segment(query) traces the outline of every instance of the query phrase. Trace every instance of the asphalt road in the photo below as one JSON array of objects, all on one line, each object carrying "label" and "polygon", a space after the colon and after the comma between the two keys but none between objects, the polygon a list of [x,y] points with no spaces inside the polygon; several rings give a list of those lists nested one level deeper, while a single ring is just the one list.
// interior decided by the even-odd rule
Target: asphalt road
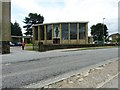
[{"label": "asphalt road", "polygon": [[[61,52],[57,52],[55,51],[51,54],[47,52],[37,57],[35,57],[35,54],[39,52],[35,52],[28,55],[29,60],[22,60],[25,58],[23,58],[25,56],[24,53],[21,53],[18,57],[21,57],[22,61],[21,63],[19,58],[18,62],[17,60],[10,63],[10,60],[8,64],[7,62],[9,61],[7,59],[5,63],[3,60],[2,67],[2,87],[5,88],[16,88],[31,84],[36,82],[36,83],[40,81],[49,79],[62,74],[67,73],[72,71],[81,69],[85,67],[99,63],[106,60],[118,57],[118,49],[116,48],[112,48],[110,49],[101,49],[93,50],[75,51]],[[9,55],[8,58],[8,59],[10,58],[11,60],[17,57],[17,56],[13,57],[12,55],[11,59]],[[40,57],[44,56],[44,58],[40,58]],[[30,59],[30,58],[34,58],[35,59]],[[5,55],[4,58],[2,59],[5,59]],[[22,56],[23,54],[23,57]]]}]

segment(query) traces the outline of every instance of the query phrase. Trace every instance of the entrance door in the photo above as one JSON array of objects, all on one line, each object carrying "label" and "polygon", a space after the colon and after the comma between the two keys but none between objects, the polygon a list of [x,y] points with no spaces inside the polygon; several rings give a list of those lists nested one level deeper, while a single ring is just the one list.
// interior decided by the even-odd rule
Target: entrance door
[{"label": "entrance door", "polygon": [[53,40],[53,44],[60,44],[60,38],[54,38]]}]

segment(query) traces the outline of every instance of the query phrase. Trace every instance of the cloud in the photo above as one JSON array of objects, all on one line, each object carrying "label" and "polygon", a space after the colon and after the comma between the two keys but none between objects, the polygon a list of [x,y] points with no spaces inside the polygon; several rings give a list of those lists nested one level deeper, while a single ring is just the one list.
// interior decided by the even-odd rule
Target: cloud
[{"label": "cloud", "polygon": [[24,20],[25,16],[27,16],[30,12],[34,13],[38,13],[44,16],[45,18],[44,24],[45,23],[53,22],[74,21],[89,21],[89,32],[90,30],[91,25],[104,22],[103,21],[103,18],[105,18],[105,23],[108,27],[110,29],[110,33],[113,33],[118,31],[118,0],[28,0],[30,1],[24,0],[12,0],[12,16],[12,20],[18,20],[21,24],[22,27],[25,24],[21,22]]}]

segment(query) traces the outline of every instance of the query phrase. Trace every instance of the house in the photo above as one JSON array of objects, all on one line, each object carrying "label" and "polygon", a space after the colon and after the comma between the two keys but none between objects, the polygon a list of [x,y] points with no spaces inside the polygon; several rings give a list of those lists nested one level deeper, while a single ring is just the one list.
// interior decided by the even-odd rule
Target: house
[{"label": "house", "polygon": [[109,36],[109,40],[114,44],[119,42],[118,41],[120,40],[120,34],[118,33],[114,33],[116,34],[112,34]]}]

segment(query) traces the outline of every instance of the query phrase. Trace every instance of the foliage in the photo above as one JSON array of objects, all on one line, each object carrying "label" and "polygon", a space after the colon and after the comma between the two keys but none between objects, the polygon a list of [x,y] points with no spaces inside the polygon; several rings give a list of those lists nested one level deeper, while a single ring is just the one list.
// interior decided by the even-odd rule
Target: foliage
[{"label": "foliage", "polygon": [[15,24],[11,23],[11,35],[14,36],[22,36],[22,33],[21,28],[17,22],[13,23]]},{"label": "foliage", "polygon": [[29,13],[28,17],[25,17],[24,21],[23,21],[26,25],[22,27],[26,29],[25,35],[32,35],[32,25],[35,24],[40,24],[44,22],[44,17],[39,14],[35,13]]},{"label": "foliage", "polygon": [[[93,35],[93,40],[96,41],[101,41],[105,40],[106,42],[108,34],[108,33],[107,29],[108,30],[107,26],[105,24],[99,23],[98,24],[91,26],[91,35]],[[103,39],[103,37],[104,37],[104,38]]]}]

